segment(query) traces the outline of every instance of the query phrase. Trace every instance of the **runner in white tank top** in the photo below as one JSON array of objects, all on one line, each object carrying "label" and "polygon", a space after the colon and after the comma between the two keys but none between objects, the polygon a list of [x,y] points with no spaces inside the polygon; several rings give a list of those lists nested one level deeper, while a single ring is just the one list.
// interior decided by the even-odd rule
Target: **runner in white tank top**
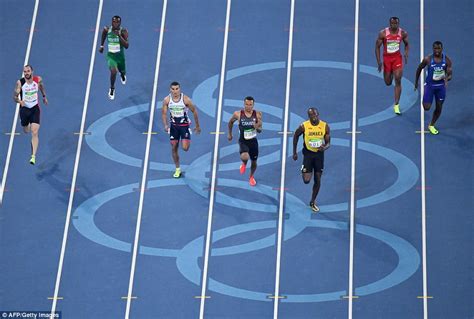
[{"label": "runner in white tank top", "polygon": [[48,105],[48,102],[43,82],[41,76],[33,76],[33,69],[31,65],[26,65],[23,71],[24,77],[17,81],[13,97],[14,101],[20,106],[20,115],[21,125],[25,133],[31,132],[31,148],[32,152],[30,160],[30,164],[34,165],[36,162],[36,154],[39,142],[38,134],[40,125],[40,109],[38,101],[38,91],[40,91],[42,95],[44,104]]},{"label": "runner in white tank top", "polygon": [[[197,109],[189,97],[182,93],[181,92],[179,82],[172,82],[170,85],[170,94],[163,99],[162,114],[162,119],[164,130],[170,134],[170,141],[172,149],[172,157],[176,167],[173,177],[177,178],[181,177],[181,173],[178,150],[180,139],[183,151],[188,151],[190,146],[191,133],[190,126],[191,121],[189,120],[188,111],[189,110],[193,113],[195,125],[194,131],[198,134],[201,132],[199,122]],[[168,108],[170,113],[169,116],[170,122],[168,125]]]}]

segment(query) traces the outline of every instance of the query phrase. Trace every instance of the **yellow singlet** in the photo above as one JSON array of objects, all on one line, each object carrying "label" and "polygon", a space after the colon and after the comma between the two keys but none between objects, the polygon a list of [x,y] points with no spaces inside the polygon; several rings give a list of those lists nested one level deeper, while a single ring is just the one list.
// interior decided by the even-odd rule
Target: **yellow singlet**
[{"label": "yellow singlet", "polygon": [[315,126],[311,124],[310,120],[303,122],[304,130],[304,143],[307,150],[314,152],[318,152],[318,148],[324,144],[324,137],[326,130],[326,122],[320,120],[318,125]]}]

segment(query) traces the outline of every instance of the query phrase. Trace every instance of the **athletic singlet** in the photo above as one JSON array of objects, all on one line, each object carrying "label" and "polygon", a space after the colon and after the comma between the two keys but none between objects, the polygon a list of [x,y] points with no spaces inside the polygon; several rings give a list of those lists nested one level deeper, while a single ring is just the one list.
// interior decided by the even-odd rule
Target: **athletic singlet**
[{"label": "athletic singlet", "polygon": [[20,80],[21,86],[20,94],[21,98],[25,103],[25,107],[29,108],[33,108],[35,106],[39,104],[38,101],[39,80],[39,76],[33,76],[32,80],[34,80],[30,83],[28,83],[25,78],[21,78]]},{"label": "athletic singlet", "polygon": [[384,56],[389,55],[387,56],[394,55],[401,55],[400,50],[400,44],[402,40],[402,29],[400,28],[398,29],[398,33],[396,34],[391,34],[390,31],[390,27],[389,29],[388,27],[384,29],[385,35],[385,37],[383,41],[384,43]]},{"label": "athletic singlet", "polygon": [[433,54],[431,57],[426,78],[426,83],[427,83],[433,86],[437,86],[444,85],[445,72],[447,67],[445,55],[443,54],[440,62],[439,63],[435,62]]},{"label": "athletic singlet", "polygon": [[311,124],[310,120],[306,120],[308,121],[303,122],[304,130],[304,148],[310,151],[314,152],[318,152],[318,148],[324,145],[324,136],[326,132],[326,122],[320,120],[318,125]]},{"label": "athletic singlet", "polygon": [[181,93],[180,98],[178,102],[174,102],[171,93],[169,96],[169,102],[168,106],[170,113],[170,120],[171,124],[178,125],[188,125],[191,123],[188,117],[187,113],[188,109],[184,102],[184,95],[185,94]]},{"label": "athletic singlet", "polygon": [[[108,52],[113,53],[118,53],[124,50],[122,48],[121,46],[119,36],[112,32],[112,26],[110,26],[108,30],[107,37],[108,48]],[[121,26],[118,33],[121,34],[122,30]]]},{"label": "athletic singlet", "polygon": [[240,113],[239,127],[240,135],[240,140],[249,140],[253,139],[257,137],[257,132],[254,126],[255,123],[257,123],[257,115],[255,110],[253,110],[251,116],[247,117],[244,110],[241,110]]}]

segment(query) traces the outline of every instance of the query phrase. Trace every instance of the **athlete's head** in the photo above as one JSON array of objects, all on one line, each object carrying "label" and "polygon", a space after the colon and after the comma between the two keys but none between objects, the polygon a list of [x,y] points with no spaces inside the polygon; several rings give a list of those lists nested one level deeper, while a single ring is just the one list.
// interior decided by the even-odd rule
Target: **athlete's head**
[{"label": "athlete's head", "polygon": [[319,111],[314,107],[309,107],[307,113],[308,113],[308,117],[311,123],[314,124],[318,124],[319,120]]},{"label": "athlete's head", "polygon": [[24,74],[25,79],[30,80],[32,76],[33,72],[33,67],[30,65],[25,65],[24,68],[23,72]]},{"label": "athlete's head", "polygon": [[393,32],[394,31],[398,30],[399,26],[399,18],[394,16],[392,17],[390,17],[389,22],[390,28]]},{"label": "athlete's head", "polygon": [[120,27],[121,23],[121,17],[117,15],[112,17],[112,26],[114,29],[118,29]]},{"label": "athlete's head", "polygon": [[254,98],[251,96],[246,96],[244,100],[244,108],[246,112],[251,112],[253,111],[254,103]]},{"label": "athlete's head", "polygon": [[443,45],[441,41],[435,41],[432,46],[433,50],[433,54],[438,57],[441,56],[443,49]]},{"label": "athlete's head", "polygon": [[170,84],[170,92],[174,98],[176,98],[181,94],[180,85],[178,82],[175,81]]}]

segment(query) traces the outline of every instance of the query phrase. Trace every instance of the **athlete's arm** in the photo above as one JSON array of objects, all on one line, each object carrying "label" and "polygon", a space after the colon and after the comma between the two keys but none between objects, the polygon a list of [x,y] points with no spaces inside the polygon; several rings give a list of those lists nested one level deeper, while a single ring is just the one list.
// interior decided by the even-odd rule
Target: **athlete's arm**
[{"label": "athlete's arm", "polygon": [[330,128],[328,124],[326,124],[326,131],[324,137],[324,141],[325,141],[324,145],[320,146],[319,149],[320,151],[324,151],[328,149],[330,146]]},{"label": "athlete's arm", "polygon": [[167,116],[169,101],[169,97],[168,95],[165,99],[164,97],[162,108],[162,120],[164,128],[165,131],[168,132],[169,128],[167,121]]},{"label": "athlete's arm", "polygon": [[48,103],[48,99],[47,99],[45,90],[44,83],[42,79],[42,77],[38,77],[38,85],[39,89],[41,92],[43,98],[43,102],[46,106]]},{"label": "athlete's arm", "polygon": [[126,29],[122,29],[122,31],[119,35],[118,33],[120,44],[126,49],[128,49],[129,45],[128,36],[128,30]]},{"label": "athlete's arm", "polygon": [[405,63],[406,65],[408,61],[409,49],[408,33],[406,31],[402,31],[402,39],[404,43],[405,47],[404,51]]},{"label": "athlete's arm", "polygon": [[228,126],[228,140],[231,141],[233,137],[232,134],[232,130],[234,122],[240,120],[240,112],[236,111],[236,113],[235,111],[229,121]]},{"label": "athlete's arm", "polygon": [[255,124],[254,125],[255,128],[258,133],[261,133],[262,131],[263,122],[262,121],[262,112],[258,112],[257,110],[256,114],[257,116],[257,120]]},{"label": "athlete's arm", "polygon": [[450,57],[446,56],[446,64],[447,62],[446,75],[445,81],[446,85],[448,80],[449,82],[452,78],[452,61],[448,58]]},{"label": "athlete's arm", "polygon": [[104,48],[104,44],[108,31],[108,27],[104,27],[104,28],[101,35],[101,44],[99,50],[100,53],[103,53]]},{"label": "athlete's arm", "polygon": [[297,146],[300,135],[302,135],[304,132],[304,127],[302,123],[296,130],[293,137],[293,160],[297,161],[296,160],[298,159],[297,150]]},{"label": "athlete's arm", "polygon": [[19,95],[21,91],[21,84],[19,80],[16,83],[16,84],[13,95],[13,99],[15,102],[20,104],[20,106],[24,106],[26,104],[21,100],[20,99]]},{"label": "athlete's arm", "polygon": [[198,134],[202,131],[201,130],[198,117],[198,113],[197,109],[190,98],[188,96],[184,95],[183,99],[185,104],[193,113],[193,115],[195,123],[195,127],[194,131]]},{"label": "athlete's arm", "polygon": [[417,90],[418,86],[419,78],[422,71],[428,64],[430,59],[430,56],[426,56],[419,65],[416,71],[416,73],[414,85],[414,89]]},{"label": "athlete's arm", "polygon": [[385,35],[385,34],[382,29],[382,31],[380,31],[376,40],[375,47],[375,55],[377,63],[378,71],[381,72],[382,68],[382,63],[380,57],[380,47],[382,46]]}]

